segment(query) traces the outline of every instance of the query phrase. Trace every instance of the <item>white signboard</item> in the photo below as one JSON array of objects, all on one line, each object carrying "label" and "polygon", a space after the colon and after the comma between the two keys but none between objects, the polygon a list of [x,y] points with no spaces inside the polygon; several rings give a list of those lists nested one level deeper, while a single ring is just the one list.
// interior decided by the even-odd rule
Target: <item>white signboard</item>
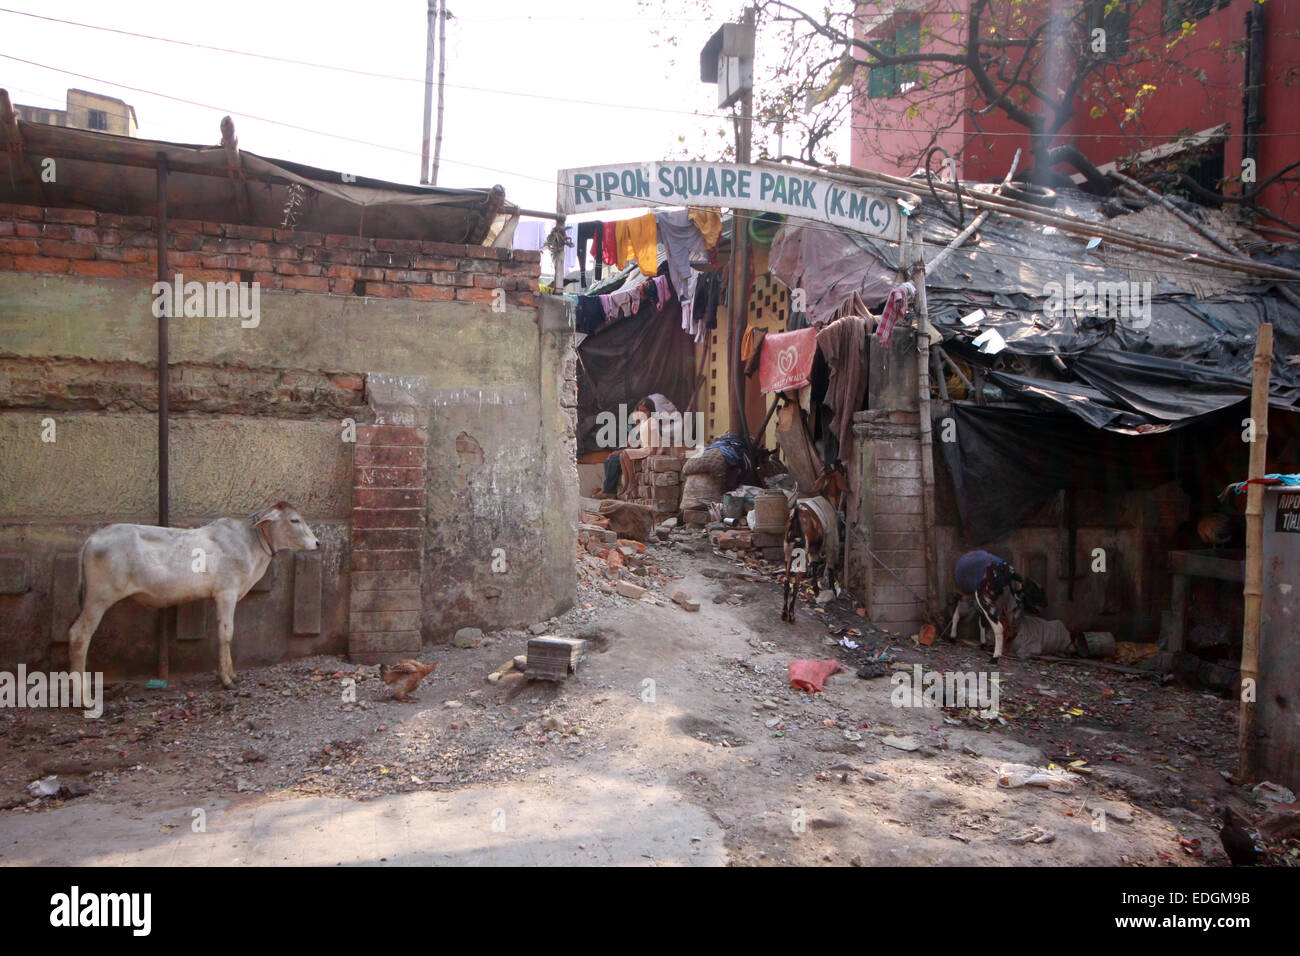
[{"label": "white signboard", "polygon": [[896,200],[800,170],[738,164],[665,161],[568,169],[559,172],[557,210],[565,215],[623,208],[670,206],[728,207],[800,217],[848,228],[868,235],[897,242],[903,239],[905,218]]}]

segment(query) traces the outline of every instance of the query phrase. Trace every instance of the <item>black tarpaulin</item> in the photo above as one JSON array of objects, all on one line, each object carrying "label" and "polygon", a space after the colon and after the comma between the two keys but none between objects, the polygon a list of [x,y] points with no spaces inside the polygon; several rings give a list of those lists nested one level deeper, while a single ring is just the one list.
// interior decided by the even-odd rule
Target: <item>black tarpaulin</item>
[{"label": "black tarpaulin", "polygon": [[578,416],[577,439],[579,455],[601,450],[596,442],[598,415],[606,410],[618,416],[619,404],[625,404],[629,418],[637,402],[653,393],[662,393],[684,414],[691,397],[694,381],[694,346],[691,336],[682,330],[680,305],[675,295],[660,312],[652,305],[645,306],[635,315],[608,323],[584,339],[578,348]]},{"label": "black tarpaulin", "polygon": [[1229,415],[1193,428],[1136,436],[1095,429],[1071,414],[954,403],[951,408],[956,428],[956,442],[939,441],[951,478],[963,530],[969,542],[987,543],[1022,524],[1058,491],[1067,488],[1115,493],[1153,487],[1170,480],[1186,480],[1214,454],[1211,447],[1221,441],[1236,441],[1224,447],[1241,455],[1242,445]]}]

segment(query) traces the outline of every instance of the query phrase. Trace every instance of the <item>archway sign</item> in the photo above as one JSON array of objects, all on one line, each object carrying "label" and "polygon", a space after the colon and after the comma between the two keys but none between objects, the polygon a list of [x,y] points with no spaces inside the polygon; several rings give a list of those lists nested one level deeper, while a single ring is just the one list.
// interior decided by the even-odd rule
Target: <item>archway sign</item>
[{"label": "archway sign", "polygon": [[906,219],[896,200],[799,169],[722,163],[662,161],[566,169],[558,173],[557,212],[563,216],[612,209],[657,206],[691,206],[726,207],[800,217],[846,228],[881,239],[902,242]]}]

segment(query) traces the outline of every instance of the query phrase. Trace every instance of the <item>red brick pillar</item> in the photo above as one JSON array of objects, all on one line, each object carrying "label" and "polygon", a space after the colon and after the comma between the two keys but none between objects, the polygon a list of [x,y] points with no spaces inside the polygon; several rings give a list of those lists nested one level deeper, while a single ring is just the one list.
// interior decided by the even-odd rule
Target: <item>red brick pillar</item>
[{"label": "red brick pillar", "polygon": [[362,664],[389,663],[417,655],[421,648],[421,575],[425,503],[426,429],[391,425],[358,425],[354,454],[350,620],[348,651],[350,659]]}]

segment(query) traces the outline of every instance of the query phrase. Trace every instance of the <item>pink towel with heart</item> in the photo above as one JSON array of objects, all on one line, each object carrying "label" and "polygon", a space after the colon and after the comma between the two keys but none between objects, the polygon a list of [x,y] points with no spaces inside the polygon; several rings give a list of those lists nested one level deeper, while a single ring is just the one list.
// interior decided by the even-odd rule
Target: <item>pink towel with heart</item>
[{"label": "pink towel with heart", "polygon": [[759,369],[761,389],[763,393],[797,390],[809,384],[810,376],[816,349],[816,329],[809,327],[791,332],[769,334],[764,338]]}]

